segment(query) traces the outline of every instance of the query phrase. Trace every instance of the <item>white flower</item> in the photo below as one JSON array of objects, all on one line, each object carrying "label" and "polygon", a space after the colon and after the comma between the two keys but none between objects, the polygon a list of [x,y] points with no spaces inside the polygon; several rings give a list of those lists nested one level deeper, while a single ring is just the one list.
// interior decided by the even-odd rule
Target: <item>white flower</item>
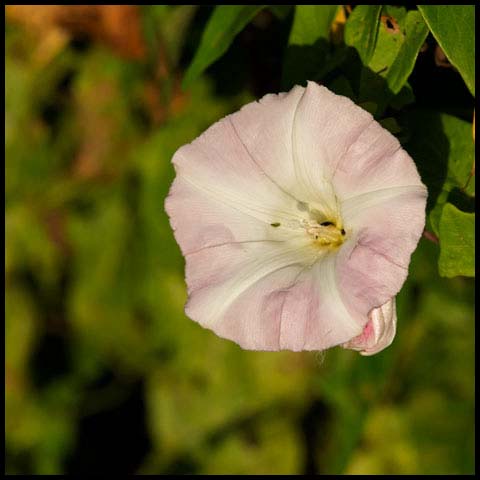
[{"label": "white flower", "polygon": [[177,175],[165,204],[176,238],[186,259],[186,279],[189,297],[185,312],[191,319],[248,349],[267,350],[322,350],[339,344],[371,355],[390,344],[394,336],[396,319],[394,299],[406,278],[411,254],[418,243],[425,221],[426,190],[411,159],[394,137],[352,101],[310,81],[306,89],[298,86],[287,93],[268,95],[217,122],[193,142],[180,148],[173,159]]}]

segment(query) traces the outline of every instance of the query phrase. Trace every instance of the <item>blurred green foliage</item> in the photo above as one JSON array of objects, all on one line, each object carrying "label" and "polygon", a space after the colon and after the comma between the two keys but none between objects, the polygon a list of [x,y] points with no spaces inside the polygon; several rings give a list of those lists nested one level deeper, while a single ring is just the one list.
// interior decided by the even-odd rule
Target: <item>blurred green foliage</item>
[{"label": "blurred green foliage", "polygon": [[[471,120],[473,101],[458,72],[433,65],[434,38],[427,37],[428,51],[419,54],[427,31],[418,10],[399,6],[369,11],[309,6],[264,8],[236,38],[237,27],[200,68],[192,68],[188,91],[181,90],[182,75],[194,57],[200,58],[214,20],[226,32],[217,9],[191,6],[134,7],[142,43],[134,55],[117,41],[124,26],[115,15],[125,6],[95,7],[60,22],[62,6],[40,7],[7,7],[5,96],[6,208],[6,473],[41,474],[117,472],[127,473],[282,474],[314,473],[383,474],[469,474],[474,472],[474,279],[439,277],[437,262],[447,275],[473,275],[474,176]],[[297,63],[316,55],[314,78],[370,109],[401,141],[414,158],[429,189],[428,227],[440,238],[440,246],[423,237],[412,259],[409,278],[398,297],[398,334],[391,348],[369,358],[337,348],[321,354],[245,351],[189,320],[182,311],[186,297],[182,259],[162,206],[174,174],[170,161],[177,147],[192,140],[216,120],[281,84],[307,79],[313,66]],[[432,6],[422,12],[448,57],[456,38],[433,28]],[[252,48],[261,52],[260,63],[242,63]],[[368,16],[377,33],[362,30],[361,14]],[[245,76],[222,86],[239,64]],[[459,59],[455,64],[467,83],[471,77]],[[201,70],[227,50],[227,54],[200,76]],[[343,28],[348,34],[347,45],[342,39]],[[97,18],[94,30],[88,18]],[[272,46],[264,39],[273,34]]]}]

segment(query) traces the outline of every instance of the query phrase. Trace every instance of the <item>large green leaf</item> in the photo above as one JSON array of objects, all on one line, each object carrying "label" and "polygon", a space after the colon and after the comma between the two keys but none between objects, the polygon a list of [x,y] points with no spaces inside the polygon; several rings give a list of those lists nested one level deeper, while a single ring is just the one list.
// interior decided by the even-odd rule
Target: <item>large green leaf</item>
[{"label": "large green leaf", "polygon": [[377,105],[376,114],[380,115],[394,95],[398,94],[406,85],[421,47],[425,40],[428,30],[420,14],[414,10],[407,12],[404,7],[389,7],[383,11],[385,16],[384,21],[380,22],[378,29],[378,34],[374,50],[368,63],[362,72],[360,83],[360,100],[364,102],[368,101],[373,102]]},{"label": "large green leaf", "polygon": [[298,5],[295,11],[295,15],[293,24],[289,39],[289,44],[294,45],[311,45],[321,38],[328,39],[330,27],[335,17],[338,5]]},{"label": "large green leaf", "polygon": [[318,78],[320,72],[324,69],[329,45],[329,34],[331,25],[338,9],[338,5],[297,5],[295,9],[295,15],[290,35],[284,64],[283,83],[284,87],[289,88],[295,84],[303,84],[309,79],[313,80]]},{"label": "large green leaf", "polygon": [[440,233],[440,247],[439,272],[441,276],[452,277],[460,275],[469,276],[475,276],[475,241],[474,237],[475,227],[475,214],[462,212],[449,202],[444,207],[441,215],[439,227]]},{"label": "large green leaf", "polygon": [[475,5],[417,5],[432,33],[447,57],[452,64],[457,68],[471,93],[475,95]]},{"label": "large green leaf", "polygon": [[235,37],[249,22],[257,13],[265,7],[264,5],[221,5],[216,7],[203,33],[200,44],[192,62],[187,70],[182,84],[183,88],[187,88],[206,68],[226,52]]},{"label": "large green leaf", "polygon": [[473,206],[474,184],[471,178],[471,172],[474,160],[474,145],[471,133],[471,124],[450,115],[426,110],[413,110],[401,118],[401,123],[410,131],[410,139],[405,147],[414,160],[418,167],[423,181],[428,188],[429,196],[427,208],[432,229],[439,236],[438,226],[440,217],[444,204],[448,201],[452,202],[466,211],[471,210]]},{"label": "large green leaf", "polygon": [[424,42],[428,33],[428,29],[419,12],[415,11],[409,11],[406,17],[405,26],[405,37],[397,56],[387,72],[386,78],[388,86],[394,94],[398,93],[405,84],[414,67],[416,59],[420,49]]},{"label": "large green leaf", "polygon": [[376,43],[379,26],[379,19],[382,5],[358,5],[351,14],[345,27],[345,43],[357,50],[364,65],[368,64],[374,52]]}]

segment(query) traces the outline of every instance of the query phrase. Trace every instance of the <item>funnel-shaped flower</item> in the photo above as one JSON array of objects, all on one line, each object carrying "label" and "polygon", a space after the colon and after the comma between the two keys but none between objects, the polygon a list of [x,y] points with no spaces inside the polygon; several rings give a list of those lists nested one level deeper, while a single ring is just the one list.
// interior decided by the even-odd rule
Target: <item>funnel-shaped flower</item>
[{"label": "funnel-shaped flower", "polygon": [[394,299],[406,278],[410,259],[424,227],[426,192],[413,162],[394,137],[374,120],[371,115],[346,98],[332,93],[328,89],[309,81],[307,88],[297,86],[288,93],[268,95],[217,122],[193,142],[180,148],[173,157],[177,175],[165,204],[176,238],[186,259],[186,279],[189,297],[186,309],[187,316],[247,349],[266,350],[321,350],[337,345],[355,349],[366,355],[375,353],[389,345],[394,338],[396,318]]}]

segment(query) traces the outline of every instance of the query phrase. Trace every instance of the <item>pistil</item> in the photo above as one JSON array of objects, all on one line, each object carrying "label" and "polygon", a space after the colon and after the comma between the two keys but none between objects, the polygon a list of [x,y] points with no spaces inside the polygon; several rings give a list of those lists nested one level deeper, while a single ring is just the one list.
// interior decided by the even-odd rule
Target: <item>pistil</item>
[{"label": "pistil", "polygon": [[312,239],[315,245],[321,247],[334,248],[338,247],[343,243],[345,235],[345,230],[340,226],[333,222],[327,221],[320,224],[314,221],[304,221],[304,226],[307,233]]}]

